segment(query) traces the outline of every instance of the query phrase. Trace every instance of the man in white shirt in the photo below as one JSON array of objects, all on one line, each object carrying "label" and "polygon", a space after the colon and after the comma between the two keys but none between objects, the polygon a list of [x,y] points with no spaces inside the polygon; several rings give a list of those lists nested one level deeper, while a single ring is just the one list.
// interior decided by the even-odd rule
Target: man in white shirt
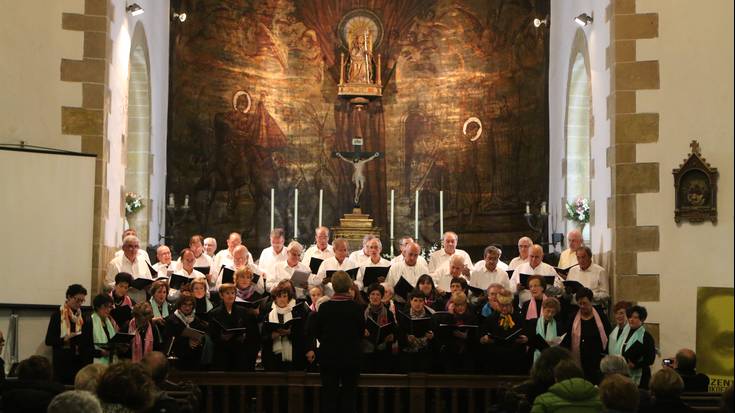
[{"label": "man in white shirt", "polygon": [[415,287],[419,277],[424,274],[430,274],[427,266],[422,263],[418,262],[418,257],[421,249],[419,245],[415,243],[410,243],[405,246],[404,253],[404,260],[393,264],[390,269],[383,285],[388,291],[392,292],[395,285],[397,284],[401,277],[405,278],[408,283]]},{"label": "man in white shirt", "polygon": [[214,257],[213,261],[214,265],[211,271],[213,274],[217,274],[220,270],[223,265],[228,266],[232,266],[234,248],[238,246],[242,243],[240,234],[236,232],[229,233],[227,240],[227,249],[220,250]]},{"label": "man in white shirt", "polygon": [[543,249],[540,245],[536,244],[530,248],[528,257],[529,261],[517,267],[510,281],[510,291],[518,295],[521,304],[531,299],[530,291],[524,286],[520,284],[520,274],[547,276],[558,276],[554,268],[548,264],[542,262],[544,254]]},{"label": "man in white shirt", "polygon": [[[205,253],[205,249],[203,245],[203,237],[200,235],[193,235],[189,241],[189,249],[193,252],[195,256],[195,260],[194,267],[211,267],[213,264],[213,260],[210,256]],[[179,262],[181,261],[181,257],[179,257]]]},{"label": "man in white shirt", "polygon": [[[391,260],[391,264],[395,264],[399,262],[404,262],[404,252],[407,245],[414,243],[413,237],[407,236],[403,236],[399,241],[399,249],[400,253]],[[425,258],[420,254],[417,259],[417,262],[427,267],[428,269],[428,264]]]},{"label": "man in white shirt", "polygon": [[[122,240],[124,240],[127,236],[132,235],[137,237],[137,230],[130,228],[123,231]],[[143,258],[143,259],[149,263],[151,262],[150,258],[146,250],[139,248],[137,254]],[[121,249],[115,252],[115,257],[123,256],[124,251]]]},{"label": "man in white shirt", "polygon": [[325,294],[329,296],[333,295],[333,291],[331,286],[331,282],[326,282],[325,278],[328,271],[333,271],[340,270],[347,271],[357,267],[355,263],[348,259],[349,252],[347,239],[338,238],[334,240],[332,245],[335,256],[327,259],[323,261],[317,273],[317,276],[310,280],[310,285],[317,285],[321,284],[324,286]]},{"label": "man in white shirt", "polygon": [[176,263],[172,263],[172,254],[169,247],[165,245],[160,245],[156,251],[157,262],[152,266],[155,271],[156,269],[156,274],[152,274],[153,278],[164,277],[168,277],[175,271],[177,267]]},{"label": "man in white shirt", "polygon": [[350,254],[349,259],[358,266],[364,265],[369,259],[369,254],[367,245],[369,241],[376,237],[372,234],[368,234],[363,237],[362,242],[362,248],[358,250],[354,251]]},{"label": "man in white shirt", "polygon": [[[147,262],[138,255],[139,241],[137,237],[133,235],[129,235],[124,239],[122,249],[124,253],[120,256],[114,258],[108,263],[105,280],[105,284],[110,287],[113,287],[115,283],[115,276],[122,271],[131,274],[134,279],[139,278],[152,278]],[[137,302],[145,301],[145,291],[140,291],[131,287],[128,294]]]},{"label": "man in white shirt", "polygon": [[[281,280],[290,280],[295,271],[310,273],[310,270],[308,266],[300,262],[303,249],[302,245],[296,241],[291,241],[286,249],[287,253],[287,259],[283,262],[279,262],[274,265],[274,269],[266,280],[266,288],[269,293]],[[295,287],[297,297],[303,298],[306,292],[303,288]],[[315,276],[314,274],[310,278]]]},{"label": "man in white shirt", "polygon": [[329,243],[329,229],[323,225],[315,229],[315,244],[309,247],[303,255],[302,263],[308,267],[310,264],[312,257],[324,260],[334,256],[333,248]]},{"label": "man in white shirt", "polygon": [[[186,248],[181,251],[181,255],[179,258],[179,262],[178,269],[173,273],[175,274],[183,276],[192,280],[195,278],[203,278],[207,276],[193,268],[196,261],[195,255],[192,249]],[[174,303],[179,299],[180,293],[178,289],[170,288],[168,295],[168,301]]]},{"label": "man in white shirt", "polygon": [[477,262],[474,267],[471,276],[469,284],[474,287],[480,288],[484,290],[488,289],[490,285],[496,283],[501,285],[506,289],[510,289],[510,283],[507,273],[502,269],[498,265],[501,254],[501,250],[494,246],[487,246],[484,251],[484,260]]},{"label": "man in white shirt", "polygon": [[436,287],[441,293],[449,291],[452,279],[457,278],[463,278],[467,281],[469,281],[468,277],[462,274],[466,267],[463,256],[455,254],[446,262],[432,274],[432,278],[436,281]]},{"label": "man in white shirt", "polygon": [[[360,290],[367,287],[363,282],[365,270],[368,267],[390,267],[391,263],[380,256],[382,249],[382,242],[377,238],[374,237],[367,242],[366,246],[368,253],[367,260],[358,265],[360,268],[355,283]],[[378,282],[385,281],[379,279]]]},{"label": "man in white shirt", "polygon": [[527,263],[529,260],[529,255],[530,249],[533,245],[533,241],[528,237],[525,236],[520,238],[518,242],[518,246],[519,256],[512,259],[508,266],[510,270],[516,270],[517,267],[524,263]]},{"label": "man in white shirt", "polygon": [[430,272],[434,272],[450,259],[455,254],[462,257],[466,266],[466,270],[463,270],[466,276],[469,275],[470,269],[473,265],[471,258],[465,251],[456,248],[458,242],[458,238],[457,234],[451,231],[448,231],[443,234],[442,248],[434,252],[430,255],[428,268]]},{"label": "man in white shirt", "polygon": [[[226,267],[235,271],[247,267],[254,274],[259,274],[260,278],[256,284],[256,289],[259,293],[265,291],[265,279],[268,275],[253,263],[251,255],[248,250],[244,245],[238,245],[233,249],[232,256],[232,260],[230,264],[226,265]],[[218,291],[222,283],[222,278],[224,271],[220,269],[216,275],[215,287],[211,290]]]},{"label": "man in white shirt", "polygon": [[592,253],[590,248],[586,246],[581,246],[576,249],[576,257],[579,265],[571,268],[567,277],[567,280],[580,282],[585,287],[593,291],[593,297],[594,304],[598,304],[607,307],[609,296],[609,281],[607,272],[604,268],[592,262]]},{"label": "man in white shirt", "polygon": [[258,267],[267,272],[272,273],[275,265],[286,261],[287,257],[287,253],[284,247],[285,243],[285,231],[281,228],[274,228],[270,233],[270,247],[265,248],[261,253],[258,262]]},{"label": "man in white shirt", "polygon": [[204,239],[203,243],[205,254],[209,256],[210,258],[214,258],[216,249],[217,249],[217,242],[215,238],[211,237],[208,237]]},{"label": "man in white shirt", "polygon": [[573,229],[567,233],[567,240],[568,248],[561,253],[558,265],[559,268],[565,269],[570,267],[578,263],[576,253],[577,250],[582,246],[583,242],[582,233],[577,229]]}]

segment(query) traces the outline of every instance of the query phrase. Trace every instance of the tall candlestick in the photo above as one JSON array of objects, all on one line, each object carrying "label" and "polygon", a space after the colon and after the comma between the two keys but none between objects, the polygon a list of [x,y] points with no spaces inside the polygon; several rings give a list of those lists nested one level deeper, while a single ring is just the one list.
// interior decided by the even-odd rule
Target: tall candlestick
[{"label": "tall candlestick", "polygon": [[439,204],[440,224],[440,233],[443,237],[444,231],[444,226],[443,219],[444,219],[443,215],[444,211],[443,204],[443,190],[440,190],[439,195],[439,200],[440,206]]},{"label": "tall candlestick", "polygon": [[174,194],[172,193],[170,193],[168,199],[168,205],[172,207],[174,206]]},{"label": "tall candlestick", "polygon": [[419,234],[419,192],[417,189],[415,196],[415,234],[414,241],[418,243],[420,241],[418,240]]},{"label": "tall candlestick", "polygon": [[274,203],[275,189],[271,188],[270,218],[270,229],[273,230],[275,226],[274,225]]},{"label": "tall candlestick", "polygon": [[189,206],[189,202],[190,198],[188,194],[186,194],[184,200],[184,207],[188,207]]},{"label": "tall candlestick", "polygon": [[323,204],[323,189],[319,189],[319,198],[318,217],[318,226],[322,226],[322,222]]},{"label": "tall candlestick", "polygon": [[390,255],[393,256],[394,251],[393,251],[394,229],[394,211],[395,193],[394,189],[391,189],[390,204]]},{"label": "tall candlestick", "polygon": [[547,213],[546,208],[546,202],[542,202],[541,204],[540,213],[541,214],[543,215]]},{"label": "tall candlestick", "polygon": [[526,214],[530,214],[530,202],[528,201],[526,201],[525,212]]},{"label": "tall candlestick", "polygon": [[294,239],[298,238],[298,188],[295,188],[294,191]]}]

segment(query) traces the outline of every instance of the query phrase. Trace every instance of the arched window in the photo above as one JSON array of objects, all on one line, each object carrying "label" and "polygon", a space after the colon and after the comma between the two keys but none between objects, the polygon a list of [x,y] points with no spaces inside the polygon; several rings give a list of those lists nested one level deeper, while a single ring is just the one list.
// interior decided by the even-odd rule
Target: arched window
[{"label": "arched window", "polygon": [[129,71],[129,75],[127,119],[127,158],[125,177],[125,192],[134,192],[140,195],[143,200],[144,208],[133,215],[127,218],[129,226],[136,229],[142,247],[147,244],[151,211],[150,191],[151,157],[151,113],[148,53],[146,37],[142,25],[136,27],[131,44]]},{"label": "arched window", "polygon": [[[565,154],[566,164],[565,187],[565,200],[572,203],[579,197],[590,199],[591,191],[590,187],[591,175],[590,171],[591,167],[590,140],[593,134],[592,125],[592,112],[591,85],[589,61],[586,39],[583,31],[577,30],[572,48],[567,95],[567,103],[565,133]],[[590,239],[590,226],[586,224],[583,233],[585,241]],[[567,221],[567,231],[577,226],[573,221]]]}]

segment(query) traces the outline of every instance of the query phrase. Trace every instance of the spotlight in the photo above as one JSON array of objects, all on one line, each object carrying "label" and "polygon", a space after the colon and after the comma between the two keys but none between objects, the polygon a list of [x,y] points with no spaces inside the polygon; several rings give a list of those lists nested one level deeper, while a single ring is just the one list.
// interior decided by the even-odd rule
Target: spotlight
[{"label": "spotlight", "polygon": [[136,3],[132,3],[134,4],[131,4],[126,7],[126,11],[132,15],[132,16],[136,16],[144,13],[144,9],[138,4]]},{"label": "spotlight", "polygon": [[534,17],[533,22],[534,27],[538,28],[539,27],[542,25],[547,25],[548,22],[546,18],[543,19],[535,18]]},{"label": "spotlight", "polygon": [[574,20],[579,26],[584,27],[592,23],[594,18],[590,16],[585,13],[583,13],[574,18]]},{"label": "spotlight", "polygon": [[187,14],[185,13],[178,13],[174,12],[173,15],[173,19],[178,20],[183,23],[184,22],[185,22],[187,18]]}]

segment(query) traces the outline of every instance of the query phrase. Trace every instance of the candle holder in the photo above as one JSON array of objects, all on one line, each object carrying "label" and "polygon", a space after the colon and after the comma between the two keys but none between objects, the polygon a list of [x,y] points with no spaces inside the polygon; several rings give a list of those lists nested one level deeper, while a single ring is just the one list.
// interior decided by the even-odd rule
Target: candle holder
[{"label": "candle holder", "polygon": [[169,246],[173,252],[175,250],[174,243],[176,232],[181,225],[188,217],[190,210],[189,202],[190,198],[188,194],[184,197],[184,203],[176,206],[174,194],[172,192],[168,197],[168,202],[166,205],[166,212],[165,219],[166,223],[167,235],[159,235],[159,239],[164,241],[164,244]]},{"label": "candle holder", "polygon": [[536,242],[541,245],[548,245],[547,237],[545,235],[547,230],[548,214],[546,207],[546,202],[541,203],[538,213],[531,213],[530,202],[526,200],[524,217],[526,220],[527,224],[533,231],[538,233],[539,235]]}]

